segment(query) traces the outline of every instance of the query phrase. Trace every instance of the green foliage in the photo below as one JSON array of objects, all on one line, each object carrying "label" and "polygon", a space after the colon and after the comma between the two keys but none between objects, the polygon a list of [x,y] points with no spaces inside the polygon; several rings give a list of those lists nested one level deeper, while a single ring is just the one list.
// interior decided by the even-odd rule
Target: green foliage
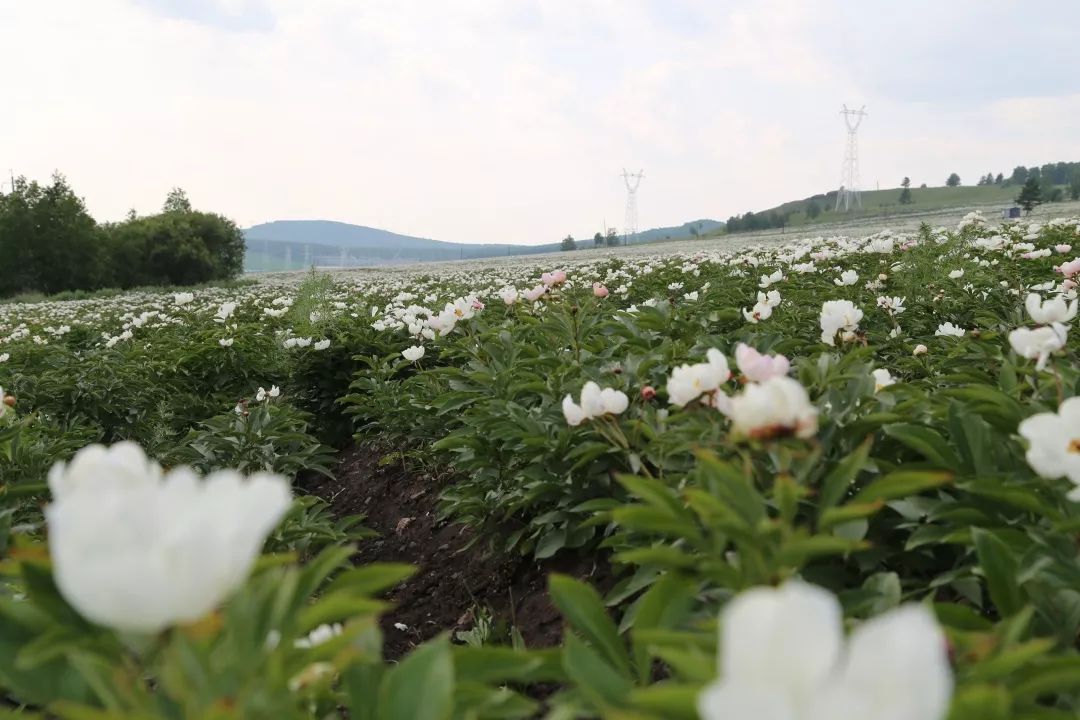
[{"label": "green foliage", "polygon": [[952,172],[947,179],[945,183],[947,187],[957,187],[961,184],[961,180],[958,174]]},{"label": "green foliage", "polygon": [[1037,178],[1033,177],[1028,177],[1015,201],[1029,214],[1034,207],[1043,203],[1043,193],[1041,184]]},{"label": "green foliage", "polygon": [[127,288],[143,285],[188,285],[235,277],[242,269],[245,238],[237,226],[222,216],[194,211],[182,190],[173,189],[161,214],[142,218],[131,215],[123,222],[98,226],[62,175],[56,174],[48,186],[19,177],[8,194],[0,194],[0,252],[5,258],[5,271],[0,277],[0,297],[29,292],[52,294],[114,287]]},{"label": "green foliage", "polygon": [[[204,290],[189,306],[149,293],[4,313],[2,384],[19,402],[0,422],[0,574],[0,684],[6,700],[55,717],[329,717],[345,707],[354,718],[532,717],[693,718],[699,689],[717,677],[715,617],[733,595],[798,577],[836,593],[852,626],[908,601],[932,605],[949,639],[957,687],[951,718],[1070,717],[1079,711],[1080,562],[1075,540],[1080,517],[1068,480],[1040,478],[1028,465],[1017,425],[1080,391],[1076,334],[1041,369],[1012,350],[1006,334],[1025,324],[1024,291],[1053,277],[1060,256],[1023,258],[984,247],[995,242],[1080,245],[1075,222],[998,227],[970,219],[956,232],[924,227],[872,251],[835,239],[816,273],[799,274],[767,249],[737,258],[717,252],[691,256],[591,259],[537,303],[505,304],[496,294],[503,284],[532,287],[537,273],[512,268],[374,281],[311,274],[297,284]],[[474,610],[473,628],[422,645],[396,665],[383,662],[377,594],[406,577],[401,565],[347,568],[348,544],[369,535],[358,518],[337,518],[323,501],[302,497],[267,543],[268,556],[220,612],[139,646],[80,619],[52,584],[40,511],[49,465],[91,441],[136,439],[165,463],[281,472],[295,479],[332,469],[328,441],[340,449],[352,432],[399,462],[439,477],[445,518],[471,526],[479,542],[540,559],[572,555],[610,559],[613,575],[602,592],[566,575],[550,577],[550,597],[568,625],[562,648],[532,651],[483,610]],[[814,437],[738,438],[718,410],[702,403],[672,407],[664,387],[676,366],[702,361],[711,347],[731,358],[739,342],[787,356],[819,415]],[[570,426],[561,406],[589,380],[627,393],[627,410]],[[849,298],[864,311],[856,340],[831,347],[821,343],[818,321],[822,300]],[[485,286],[487,307],[431,339],[412,327],[460,294],[459,310],[478,307],[468,295]],[[743,313],[776,269],[783,298],[772,317],[753,324]],[[294,643],[320,624],[342,622],[342,634],[310,649]],[[893,317],[875,303],[879,294],[906,298],[904,314]],[[858,272],[860,283],[839,287],[833,265]],[[935,335],[945,319],[966,328],[962,339]],[[283,345],[298,337],[330,340],[326,349]],[[282,396],[258,402],[255,391],[276,384]],[[421,342],[426,354],[412,363],[400,351]],[[874,369],[888,369],[898,382],[880,387]],[[542,701],[522,691],[529,683],[546,683]],[[613,288],[607,299],[592,295],[594,278]],[[239,303],[227,317],[214,316],[225,301]],[[745,367],[724,388],[737,393]]]}]

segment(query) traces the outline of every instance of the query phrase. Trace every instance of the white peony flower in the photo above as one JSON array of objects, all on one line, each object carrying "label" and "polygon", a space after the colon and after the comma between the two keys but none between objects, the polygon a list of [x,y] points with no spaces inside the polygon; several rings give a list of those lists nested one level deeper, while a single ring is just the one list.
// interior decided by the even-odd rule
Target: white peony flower
[{"label": "white peony flower", "polygon": [[692,365],[686,364],[674,368],[666,386],[670,404],[682,407],[704,394],[716,392],[730,377],[731,373],[725,356],[718,349],[709,349],[706,354],[707,362]]},{"label": "white peony flower", "polygon": [[948,274],[951,279],[958,279],[963,277],[965,273],[963,269],[955,269]]},{"label": "white peony flower", "polygon": [[732,419],[732,433],[738,436],[760,439],[767,439],[787,435],[805,438],[813,436],[818,428],[817,411],[810,401],[805,389],[799,382],[786,376],[774,376],[760,383],[751,383],[739,394],[732,397],[725,413]]},{"label": "white peony flower", "polygon": [[324,339],[324,340],[316,342],[312,345],[314,351],[321,351],[326,349],[330,347],[331,341],[328,339]]},{"label": "white peony flower", "polygon": [[895,384],[896,380],[891,375],[888,369],[879,368],[872,371],[875,382],[875,392],[878,392],[888,386]]},{"label": "white peony flower", "polygon": [[762,275],[760,278],[759,286],[763,289],[767,288],[774,284],[783,280],[783,274],[781,270],[778,270],[769,275]]},{"label": "white peony flower", "polygon": [[592,381],[587,381],[581,390],[580,405],[575,403],[571,395],[566,395],[562,403],[562,407],[565,419],[570,426],[577,426],[586,420],[610,414],[617,415],[627,410],[629,399],[625,393],[611,388],[601,388],[598,384]]},{"label": "white peony flower", "polygon": [[920,605],[904,606],[861,624],[845,643],[841,605],[831,593],[795,579],[778,588],[757,588],[739,595],[723,609],[719,662],[723,675],[698,695],[698,710],[702,720],[840,720],[874,718],[885,720],[943,720],[949,709],[953,685],[944,636],[931,612]]},{"label": "white peony flower", "polygon": [[235,302],[226,302],[220,306],[214,319],[217,322],[223,322],[233,314],[237,305]]},{"label": "white peony flower", "polygon": [[414,362],[422,358],[425,354],[425,348],[421,345],[416,345],[408,348],[401,353],[404,358],[410,362]]},{"label": "white peony flower", "polygon": [[173,294],[174,305],[178,306],[182,306],[194,301],[194,293],[182,292]]},{"label": "white peony flower", "polygon": [[853,270],[849,270],[842,272],[840,278],[834,279],[834,283],[838,286],[850,286],[856,284],[858,281],[859,277],[857,272]]},{"label": "white peony flower", "polygon": [[877,298],[877,306],[883,309],[891,316],[902,314],[906,308],[903,306],[907,298],[882,296]]},{"label": "white peony flower", "polygon": [[1036,369],[1041,371],[1045,366],[1051,354],[1063,348],[1067,342],[1068,326],[1056,322],[1051,325],[1042,326],[1035,329],[1019,328],[1009,333],[1008,340],[1013,350],[1019,355],[1027,359],[1037,359]]},{"label": "white peony flower", "polygon": [[256,396],[256,401],[261,402],[272,398],[276,398],[280,396],[280,389],[274,384],[269,391],[265,390],[263,387],[259,387]]},{"label": "white peony flower", "polygon": [[219,339],[219,345],[222,347],[231,347],[234,343],[234,338],[226,338],[224,339]]},{"label": "white peony flower", "polygon": [[1076,317],[1078,304],[1076,300],[1067,304],[1065,299],[1059,296],[1048,300],[1043,301],[1040,295],[1036,293],[1031,293],[1026,297],[1025,307],[1034,322],[1043,325],[1068,322]]},{"label": "white peony flower", "polygon": [[846,300],[831,300],[823,303],[819,319],[822,332],[821,337],[822,342],[834,346],[837,333],[842,333],[842,340],[848,340],[853,339],[859,323],[863,317],[863,312],[850,301]]},{"label": "white peony flower", "polygon": [[742,311],[744,316],[747,321],[755,324],[762,320],[768,319],[773,314],[773,308],[779,305],[781,301],[781,297],[778,291],[773,290],[766,293],[758,293],[757,302],[751,310],[743,309]]},{"label": "white peony flower", "polygon": [[928,349],[926,345],[922,344],[917,344],[913,350],[913,355],[916,356],[922,355],[927,353]]},{"label": "white peony flower", "polygon": [[1068,495],[1069,499],[1080,502],[1080,397],[1072,397],[1062,402],[1057,413],[1041,413],[1031,416],[1020,423],[1018,433],[1028,441],[1029,447],[1025,459],[1035,472],[1044,478],[1053,479],[1065,476],[1077,486]]},{"label": "white peony flower", "polygon": [[299,638],[294,641],[294,647],[302,649],[308,649],[322,644],[336,637],[340,636],[343,632],[343,626],[339,623],[331,624],[323,624],[315,628],[305,638]]},{"label": "white peony flower", "polygon": [[288,483],[280,476],[260,472],[245,480],[235,471],[217,471],[202,481],[191,469],[177,468],[166,474],[133,443],[121,443],[108,448],[93,445],[80,451],[69,464],[56,463],[47,477],[54,501],[45,510],[56,586],[67,601],[87,619],[120,631],[154,633],[171,625],[195,621],[219,605],[246,578],[266,538],[292,503]]},{"label": "white peony flower", "polygon": [[7,362],[10,358],[10,354],[8,353],[0,353],[0,363],[2,363]]},{"label": "white peony flower", "polygon": [[518,291],[513,286],[506,286],[499,290],[498,295],[506,305],[513,305],[518,301],[519,295]]},{"label": "white peony flower", "polygon": [[935,333],[935,336],[943,336],[964,337],[966,330],[957,326],[950,322],[947,322],[939,325]]}]

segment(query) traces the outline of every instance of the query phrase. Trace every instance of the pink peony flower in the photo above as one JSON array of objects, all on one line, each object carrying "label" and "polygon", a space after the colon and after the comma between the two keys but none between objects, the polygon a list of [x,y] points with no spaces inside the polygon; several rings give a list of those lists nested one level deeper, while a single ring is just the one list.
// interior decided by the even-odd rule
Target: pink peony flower
[{"label": "pink peony flower", "polygon": [[1055,250],[1060,254],[1064,254],[1070,252],[1073,246],[1069,244],[1059,244],[1055,246]]},{"label": "pink peony flower", "polygon": [[540,285],[526,291],[522,294],[529,302],[535,302],[548,291],[544,285]]},{"label": "pink peony flower", "polygon": [[593,291],[594,295],[598,298],[604,298],[608,296],[609,290],[605,286],[598,282],[593,284]]},{"label": "pink peony flower", "polygon": [[1055,270],[1063,274],[1065,277],[1070,278],[1080,273],[1080,256],[1055,268]]},{"label": "pink peony flower", "polygon": [[753,382],[763,382],[769,378],[783,376],[787,374],[790,368],[790,361],[784,355],[775,355],[771,356],[762,354],[755,349],[743,343],[739,343],[735,350],[735,359],[740,372]]},{"label": "pink peony flower", "polygon": [[557,270],[547,273],[543,273],[541,278],[543,285],[550,288],[551,287],[565,282],[567,278],[565,271],[561,270]]}]

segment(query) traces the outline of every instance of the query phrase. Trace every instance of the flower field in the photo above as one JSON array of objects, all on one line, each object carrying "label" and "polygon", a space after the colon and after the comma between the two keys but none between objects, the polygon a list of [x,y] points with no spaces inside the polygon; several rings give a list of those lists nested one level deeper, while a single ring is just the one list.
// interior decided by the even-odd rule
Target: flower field
[{"label": "flower field", "polygon": [[[0,701],[0,716],[81,718],[573,718],[753,720],[1076,718],[1080,714],[1080,347],[1074,333],[1080,270],[1080,218],[995,225],[972,213],[956,227],[849,237],[807,238],[739,252],[717,245],[671,254],[574,253],[558,268],[515,262],[264,278],[256,283],[173,294],[133,293],[80,301],[0,305]],[[415,474],[441,477],[440,512],[493,552],[544,563],[572,555],[611,565],[611,581],[603,586],[552,573],[547,590],[567,629],[559,647],[526,647],[518,632],[441,633],[400,658],[383,658],[385,594],[413,571],[400,563],[351,563],[356,547],[372,541],[363,521],[304,491],[310,478],[335,474],[337,456],[358,444]]]}]

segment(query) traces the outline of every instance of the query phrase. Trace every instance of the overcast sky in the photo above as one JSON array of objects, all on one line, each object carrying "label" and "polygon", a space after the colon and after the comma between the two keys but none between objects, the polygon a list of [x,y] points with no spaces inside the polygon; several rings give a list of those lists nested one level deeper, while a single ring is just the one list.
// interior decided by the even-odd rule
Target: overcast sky
[{"label": "overcast sky", "polygon": [[197,207],[226,214],[245,226],[275,219],[333,219],[450,241],[538,243],[621,225],[625,200],[621,168],[646,170],[639,194],[640,229],[731,215],[837,187],[844,141],[840,105],[866,105],[870,114],[860,132],[863,188],[895,187],[903,176],[937,186],[954,170],[966,183],[1016,165],[1080,159],[1080,2],[1039,0],[407,0],[0,0],[0,170],[45,180],[55,168],[65,174],[99,220],[120,219],[128,209],[155,212],[171,185],[183,186]]}]

